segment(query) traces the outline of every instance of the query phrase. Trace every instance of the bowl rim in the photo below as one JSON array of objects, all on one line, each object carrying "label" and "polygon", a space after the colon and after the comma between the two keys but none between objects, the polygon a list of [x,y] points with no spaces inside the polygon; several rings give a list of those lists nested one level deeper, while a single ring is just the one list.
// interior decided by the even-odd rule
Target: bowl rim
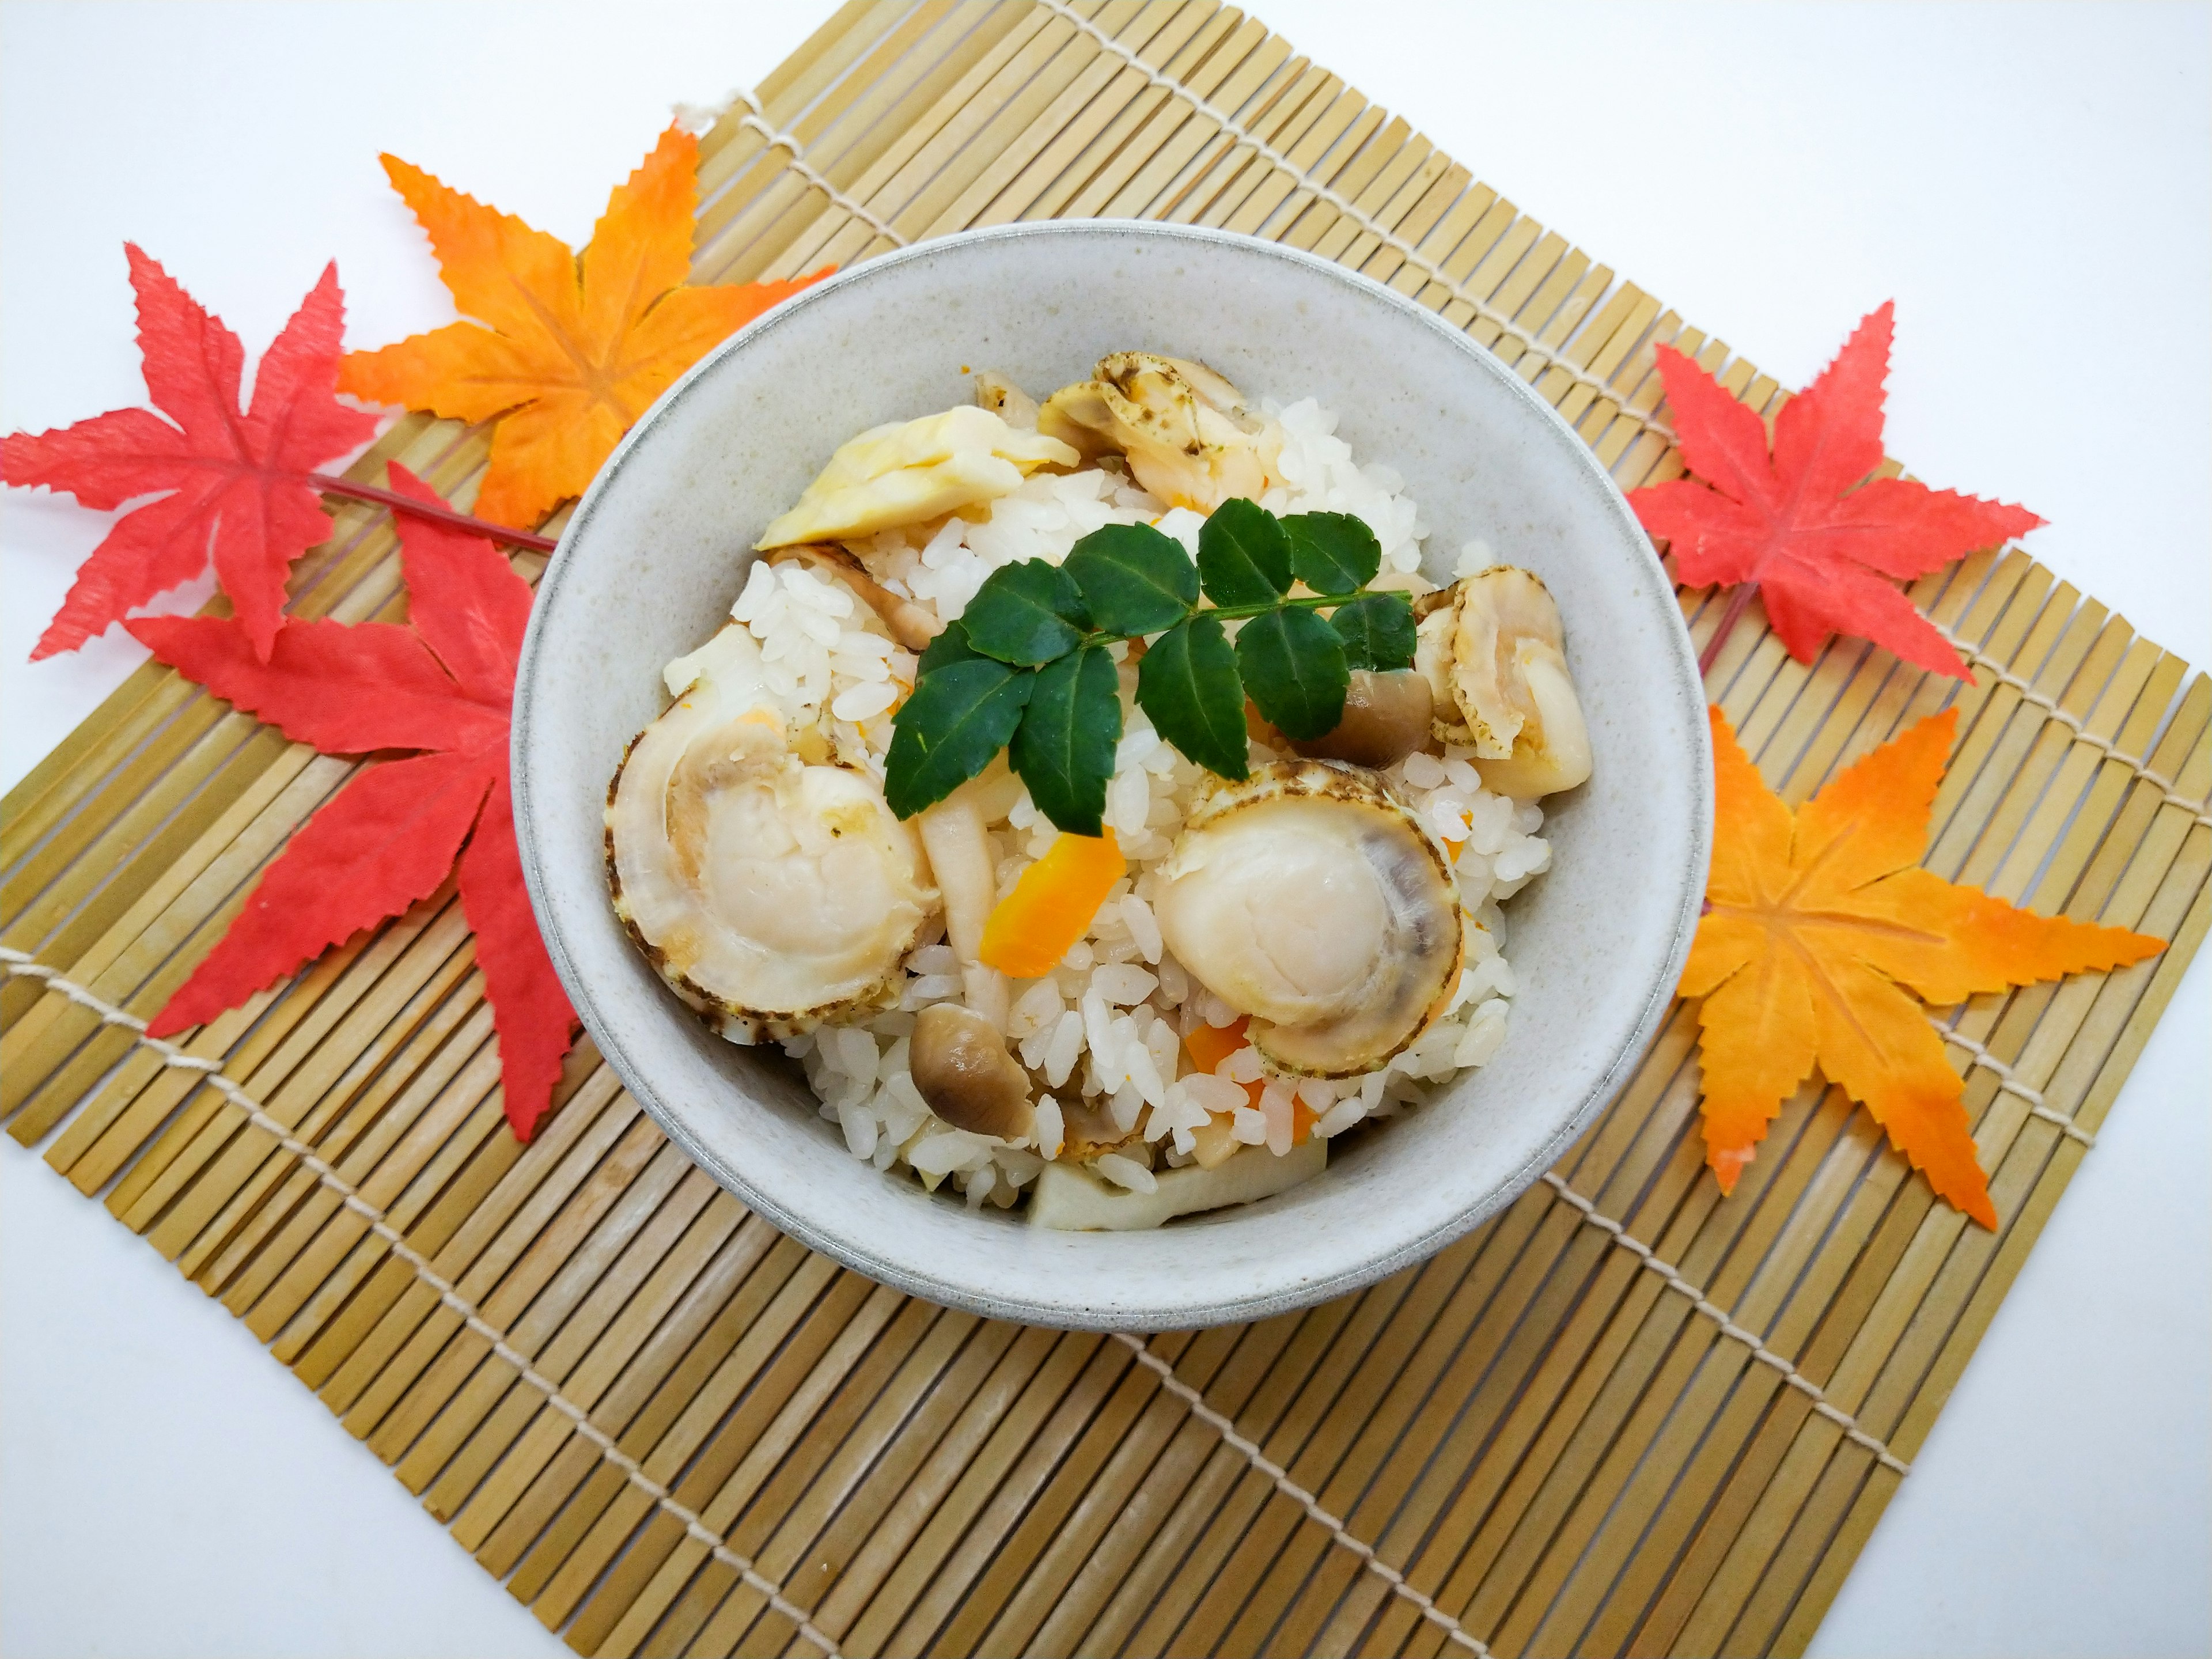
[{"label": "bowl rim", "polygon": [[[652,429],[726,358],[842,292],[957,246],[1103,235],[1231,247],[1304,269],[1403,314],[1499,384],[1568,442],[1569,453],[1668,595],[1674,588],[1617,483],[1571,424],[1528,383],[1487,349],[1414,300],[1335,261],[1260,238],[1208,228],[1135,220],[1040,221],[960,232],[915,243],[840,270],[782,301],[716,345],[670,386],[624,434],[577,503],[540,580],[516,674],[509,756],[514,815],[525,883],[549,957],[580,1020],[607,1062],[654,1122],[691,1160],[781,1233],[896,1291],[981,1316],[1064,1329],[1144,1332],[1252,1322],[1335,1299],[1425,1260],[1498,1213],[1534,1184],[1620,1093],[1646,1053],[1672,1000],[1693,939],[1711,852],[1715,793],[1706,720],[1689,722],[1701,758],[1689,872],[1664,961],[1631,1029],[1562,1126],[1508,1177],[1480,1200],[1419,1234],[1330,1273],[1167,1310],[1070,1306],[1007,1290],[991,1296],[854,1247],[794,1210],[702,1145],[645,1078],[621,1043],[606,1039],[592,991],[552,920],[528,765],[544,617],[571,567],[569,550],[592,520],[599,503]],[[1678,621],[1666,636],[1677,679],[1672,690],[1697,707],[1706,702],[1687,629]]]}]

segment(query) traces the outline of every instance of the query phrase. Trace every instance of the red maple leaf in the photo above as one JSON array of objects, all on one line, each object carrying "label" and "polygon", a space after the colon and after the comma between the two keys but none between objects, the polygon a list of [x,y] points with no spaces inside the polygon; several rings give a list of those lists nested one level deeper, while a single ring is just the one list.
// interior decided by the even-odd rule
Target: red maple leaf
[{"label": "red maple leaf", "polygon": [[[220,696],[327,754],[419,750],[363,769],[293,836],[221,941],[148,1026],[158,1036],[206,1022],[339,943],[430,896],[459,860],[459,888],[499,1035],[506,1115],[519,1138],[528,1139],[544,1117],[577,1022],[542,943],[523,884],[509,795],[508,739],[514,672],[532,599],[528,586],[486,539],[404,515],[397,520],[412,626],[283,619],[264,661],[239,620],[148,617],[126,626],[158,658]],[[427,504],[444,505],[421,481],[393,464],[393,489]]]},{"label": "red maple leaf", "polygon": [[331,532],[309,475],[368,439],[377,417],[337,403],[334,388],[343,330],[343,297],[332,264],[260,359],[249,410],[239,403],[244,356],[239,340],[136,246],[125,244],[138,315],[143,376],[155,408],[119,410],[39,434],[14,434],[0,441],[0,482],[64,490],[88,507],[110,511],[137,497],[155,495],[124,515],[82,566],[63,605],[32,653],[33,660],[76,648],[155,596],[198,575],[212,556],[218,579],[258,659],[267,661],[281,624],[289,564]]},{"label": "red maple leaf", "polygon": [[1757,584],[1772,629],[1795,658],[1808,662],[1834,632],[1881,643],[1900,658],[1936,672],[1971,678],[1946,640],[1890,579],[1917,578],[1978,549],[1996,545],[2045,522],[2027,510],[1895,478],[1869,478],[1883,460],[1884,390],[1893,335],[1893,304],[1869,314],[1814,385],[1786,404],[1776,418],[1771,453],[1763,421],[1680,351],[1662,345],[1656,354],[1685,462],[1695,476],[1633,491],[1628,498],[1648,534],[1670,543],[1680,582],[1690,587]]}]

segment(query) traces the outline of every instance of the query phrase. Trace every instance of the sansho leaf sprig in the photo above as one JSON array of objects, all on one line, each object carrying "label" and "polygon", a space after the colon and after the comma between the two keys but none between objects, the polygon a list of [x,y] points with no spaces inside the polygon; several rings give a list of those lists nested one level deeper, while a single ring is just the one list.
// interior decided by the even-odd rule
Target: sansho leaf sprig
[{"label": "sansho leaf sprig", "polygon": [[[1380,547],[1370,528],[1352,514],[1313,513],[1282,518],[1242,497],[1224,501],[1202,526],[1195,563],[1176,540],[1149,525],[1109,525],[1082,538],[1058,567],[1037,558],[1000,568],[921,659],[915,690],[895,717],[885,784],[889,805],[902,818],[923,811],[983,770],[1003,747],[1040,811],[1060,830],[1097,836],[1123,720],[1111,644],[1151,637],[1139,666],[1135,697],[1161,736],[1196,763],[1235,780],[1249,775],[1245,701],[1292,740],[1318,738],[1338,725],[1352,669],[1396,670],[1411,664],[1416,639],[1409,597],[1403,591],[1368,589],[1380,568]],[[1233,642],[1224,623],[1243,622]]]}]

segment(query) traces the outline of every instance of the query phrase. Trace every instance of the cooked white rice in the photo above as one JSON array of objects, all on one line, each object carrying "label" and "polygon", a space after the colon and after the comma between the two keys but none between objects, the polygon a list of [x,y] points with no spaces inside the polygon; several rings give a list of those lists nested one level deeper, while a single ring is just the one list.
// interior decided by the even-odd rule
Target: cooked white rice
[{"label": "cooked white rice", "polygon": [[[852,1154],[882,1169],[905,1164],[932,1190],[955,1185],[970,1207],[1011,1205],[1062,1147],[1065,1107],[1085,1101],[1142,1137],[1090,1161],[1093,1172],[1130,1190],[1152,1191],[1155,1169],[1190,1163],[1194,1130],[1228,1114],[1236,1140],[1287,1153],[1301,1103],[1323,1139],[1399,1113],[1462,1071],[1486,1064],[1502,1046],[1516,985],[1500,906],[1550,865],[1539,805],[1487,793],[1463,749],[1415,754],[1384,775],[1391,787],[1453,855],[1465,910],[1466,962],[1447,1012],[1379,1072],[1339,1081],[1269,1078],[1249,1044],[1210,1074],[1179,1074],[1183,1036],[1201,1022],[1224,1028],[1237,1017],[1166,955],[1152,908],[1158,875],[1205,775],[1159,738],[1133,700],[1134,665],[1121,671],[1125,725],[1104,813],[1130,866],[1089,929],[1048,977],[1003,985],[1004,1035],[1040,1085],[1034,1142],[1013,1145],[953,1128],[933,1117],[907,1070],[915,1012],[936,1001],[969,1001],[960,968],[936,921],[908,956],[901,1006],[859,1025],[827,1026],[787,1042]],[[793,730],[818,722],[840,759],[882,778],[896,704],[912,686],[917,659],[860,625],[852,594],[801,563],[759,562],[732,613],[761,643],[771,687]],[[884,532],[859,546],[884,586],[957,619],[991,571],[1027,557],[1060,562],[1079,538],[1107,523],[1153,521],[1195,554],[1200,515],[1162,505],[1117,471],[1032,475],[1015,493],[927,532]],[[1266,410],[1282,422],[1281,486],[1261,503],[1279,514],[1329,509],[1358,515],[1378,536],[1384,572],[1414,576],[1427,531],[1395,471],[1355,462],[1330,413],[1310,399]],[[1024,794],[991,831],[1001,897],[1058,834]],[[1478,541],[1463,550],[1454,574],[1470,574],[1495,561]],[[1255,766],[1280,757],[1255,743]],[[1244,1085],[1265,1082],[1255,1109]]]}]

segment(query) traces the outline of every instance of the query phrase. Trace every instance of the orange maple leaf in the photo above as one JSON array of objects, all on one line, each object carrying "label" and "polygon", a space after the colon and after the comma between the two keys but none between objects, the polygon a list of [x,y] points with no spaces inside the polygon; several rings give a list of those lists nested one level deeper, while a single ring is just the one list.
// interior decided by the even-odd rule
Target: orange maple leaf
[{"label": "orange maple leaf", "polygon": [[480,203],[389,154],[380,157],[388,176],[427,233],[458,308],[483,323],[463,321],[341,361],[337,389],[367,399],[475,422],[501,416],[475,514],[503,525],[534,526],[563,500],[580,495],[618,441],[654,399],[711,347],[772,305],[828,274],[744,285],[687,286],[696,194],[696,140],[672,126],[629,179],[616,189],[580,258],[556,239]]},{"label": "orange maple leaf", "polygon": [[1942,1006],[2014,985],[2130,963],[2166,948],[2163,941],[2123,930],[2039,915],[1917,866],[1957,724],[1954,708],[1924,720],[1834,777],[1795,814],[1771,791],[1717,708],[1711,709],[1717,774],[1716,837],[1706,903],[1680,990],[1705,1000],[1700,1010],[1703,1130],[1709,1162],[1724,1194],[1731,1189],[1781,1105],[1817,1064],[1828,1079],[1863,1104],[1939,1195],[1992,1230],[1997,1221],[1963,1107],[1963,1084],[1917,997]]}]

